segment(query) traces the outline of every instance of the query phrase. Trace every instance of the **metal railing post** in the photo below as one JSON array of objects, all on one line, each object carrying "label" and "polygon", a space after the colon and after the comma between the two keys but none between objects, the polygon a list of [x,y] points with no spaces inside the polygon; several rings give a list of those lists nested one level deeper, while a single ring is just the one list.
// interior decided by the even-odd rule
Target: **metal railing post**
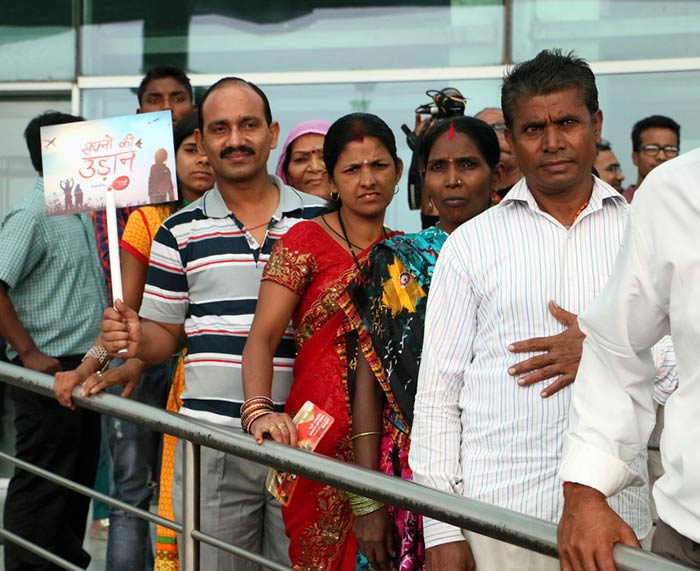
[{"label": "metal railing post", "polygon": [[200,476],[200,446],[188,440],[182,440],[183,461],[183,478],[182,491],[183,513],[183,535],[181,560],[182,568],[188,571],[199,571],[199,559],[200,544],[198,540],[194,539],[192,533],[199,530],[200,520],[200,500],[199,496]]}]

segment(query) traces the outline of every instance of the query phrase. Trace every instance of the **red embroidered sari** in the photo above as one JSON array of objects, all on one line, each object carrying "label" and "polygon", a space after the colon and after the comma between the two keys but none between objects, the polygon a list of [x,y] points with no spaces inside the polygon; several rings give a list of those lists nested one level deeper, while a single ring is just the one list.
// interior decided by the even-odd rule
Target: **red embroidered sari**
[{"label": "red embroidered sari", "polygon": [[[308,399],[333,416],[335,421],[317,447],[315,452],[352,464],[351,427],[351,410],[347,385],[348,359],[345,334],[352,329],[344,322],[345,316],[335,301],[359,272],[353,257],[332,238],[315,221],[297,223],[275,246],[263,274],[263,280],[272,280],[302,297],[292,317],[297,351],[294,367],[294,379],[285,409],[292,417]],[[290,539],[290,558],[295,569],[302,571],[354,571],[357,548],[356,540],[352,530],[353,517],[345,492],[327,485],[300,478],[289,505],[282,508],[286,532]],[[357,257],[361,264],[365,262],[370,246]],[[349,366],[357,366],[354,356]]]}]

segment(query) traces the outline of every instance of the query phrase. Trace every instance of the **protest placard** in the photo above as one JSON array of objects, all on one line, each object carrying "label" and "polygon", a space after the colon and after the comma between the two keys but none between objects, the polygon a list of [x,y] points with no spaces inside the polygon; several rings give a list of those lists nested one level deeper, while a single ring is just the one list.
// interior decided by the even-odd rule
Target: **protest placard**
[{"label": "protest placard", "polygon": [[173,150],[172,120],[170,110],[43,127],[41,131],[46,210],[48,215],[61,215],[76,212],[105,209],[107,190],[115,190],[115,205],[120,207],[159,203],[177,199],[175,158]]},{"label": "protest placard", "polygon": [[46,213],[51,216],[106,209],[107,215],[109,254],[114,299],[123,299],[122,290],[116,217],[116,208],[168,202],[178,199],[171,111],[165,110],[156,112],[41,127],[42,153]]}]

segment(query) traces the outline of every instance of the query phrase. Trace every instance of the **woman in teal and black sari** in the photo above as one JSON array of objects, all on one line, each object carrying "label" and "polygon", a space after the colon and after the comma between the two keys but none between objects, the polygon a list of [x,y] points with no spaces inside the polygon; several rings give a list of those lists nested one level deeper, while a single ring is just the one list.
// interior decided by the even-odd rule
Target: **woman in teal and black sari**
[{"label": "woman in teal and black sari", "polygon": [[[478,119],[459,117],[444,120],[434,126],[422,141],[424,187],[440,216],[438,224],[419,233],[392,237],[376,245],[370,256],[370,262],[361,275],[347,290],[340,303],[358,335],[363,357],[358,365],[353,402],[353,441],[356,464],[411,480],[408,458],[414,401],[423,341],[425,310],[433,271],[440,251],[449,234],[461,224],[486,210],[493,202],[500,172],[498,139],[492,128]],[[419,571],[425,567],[421,517],[408,511],[374,502],[372,511],[356,517],[354,527],[360,549],[375,570]]]}]

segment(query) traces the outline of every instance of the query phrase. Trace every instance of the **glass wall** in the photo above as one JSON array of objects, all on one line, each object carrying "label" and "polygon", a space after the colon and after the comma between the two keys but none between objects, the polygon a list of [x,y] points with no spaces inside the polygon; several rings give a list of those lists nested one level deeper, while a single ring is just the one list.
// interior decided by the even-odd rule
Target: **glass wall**
[{"label": "glass wall", "polygon": [[38,2],[5,2],[2,6],[2,16],[0,20],[0,81],[41,80],[73,80],[76,74],[75,66],[76,54],[75,50],[74,2],[70,0],[54,0]]},{"label": "glass wall", "polygon": [[2,137],[0,137],[0,221],[10,207],[26,193],[32,190],[36,176],[30,160],[23,134],[28,123],[35,116],[49,109],[66,113],[70,113],[70,98],[68,93],[61,95],[53,95],[49,97],[5,96],[0,95],[0,125],[2,125]]},{"label": "glass wall", "polygon": [[574,49],[581,56],[593,61],[650,59],[700,56],[700,36],[697,32],[700,26],[700,2],[673,0],[566,0],[513,0],[513,60],[517,62],[531,58],[542,49],[558,46],[569,50]]},{"label": "glass wall", "polygon": [[193,73],[247,73],[256,72],[346,70],[499,64],[502,59],[504,22],[502,0],[355,1],[330,3],[311,0],[290,2],[286,0],[266,2],[262,10],[260,4],[236,2],[208,2],[205,8],[194,7],[177,13],[166,0],[151,0],[145,5],[126,0],[109,2],[87,1],[82,31],[83,50],[82,71],[84,75],[136,74],[156,63],[167,61],[179,64]]},{"label": "glass wall", "polygon": [[[75,79],[76,75],[93,76],[137,75],[152,65],[165,61],[181,65],[191,73],[232,73],[384,69],[489,65],[504,63],[505,0],[360,0],[345,2],[271,0],[263,4],[217,1],[183,3],[176,8],[163,0],[145,2],[81,0],[42,0],[4,5],[0,30],[0,81]],[[679,0],[510,0],[512,60],[518,62],[533,56],[540,49],[556,46],[574,50],[591,61],[630,60],[700,56],[700,1]],[[80,68],[76,71],[76,18],[80,21]]]}]

